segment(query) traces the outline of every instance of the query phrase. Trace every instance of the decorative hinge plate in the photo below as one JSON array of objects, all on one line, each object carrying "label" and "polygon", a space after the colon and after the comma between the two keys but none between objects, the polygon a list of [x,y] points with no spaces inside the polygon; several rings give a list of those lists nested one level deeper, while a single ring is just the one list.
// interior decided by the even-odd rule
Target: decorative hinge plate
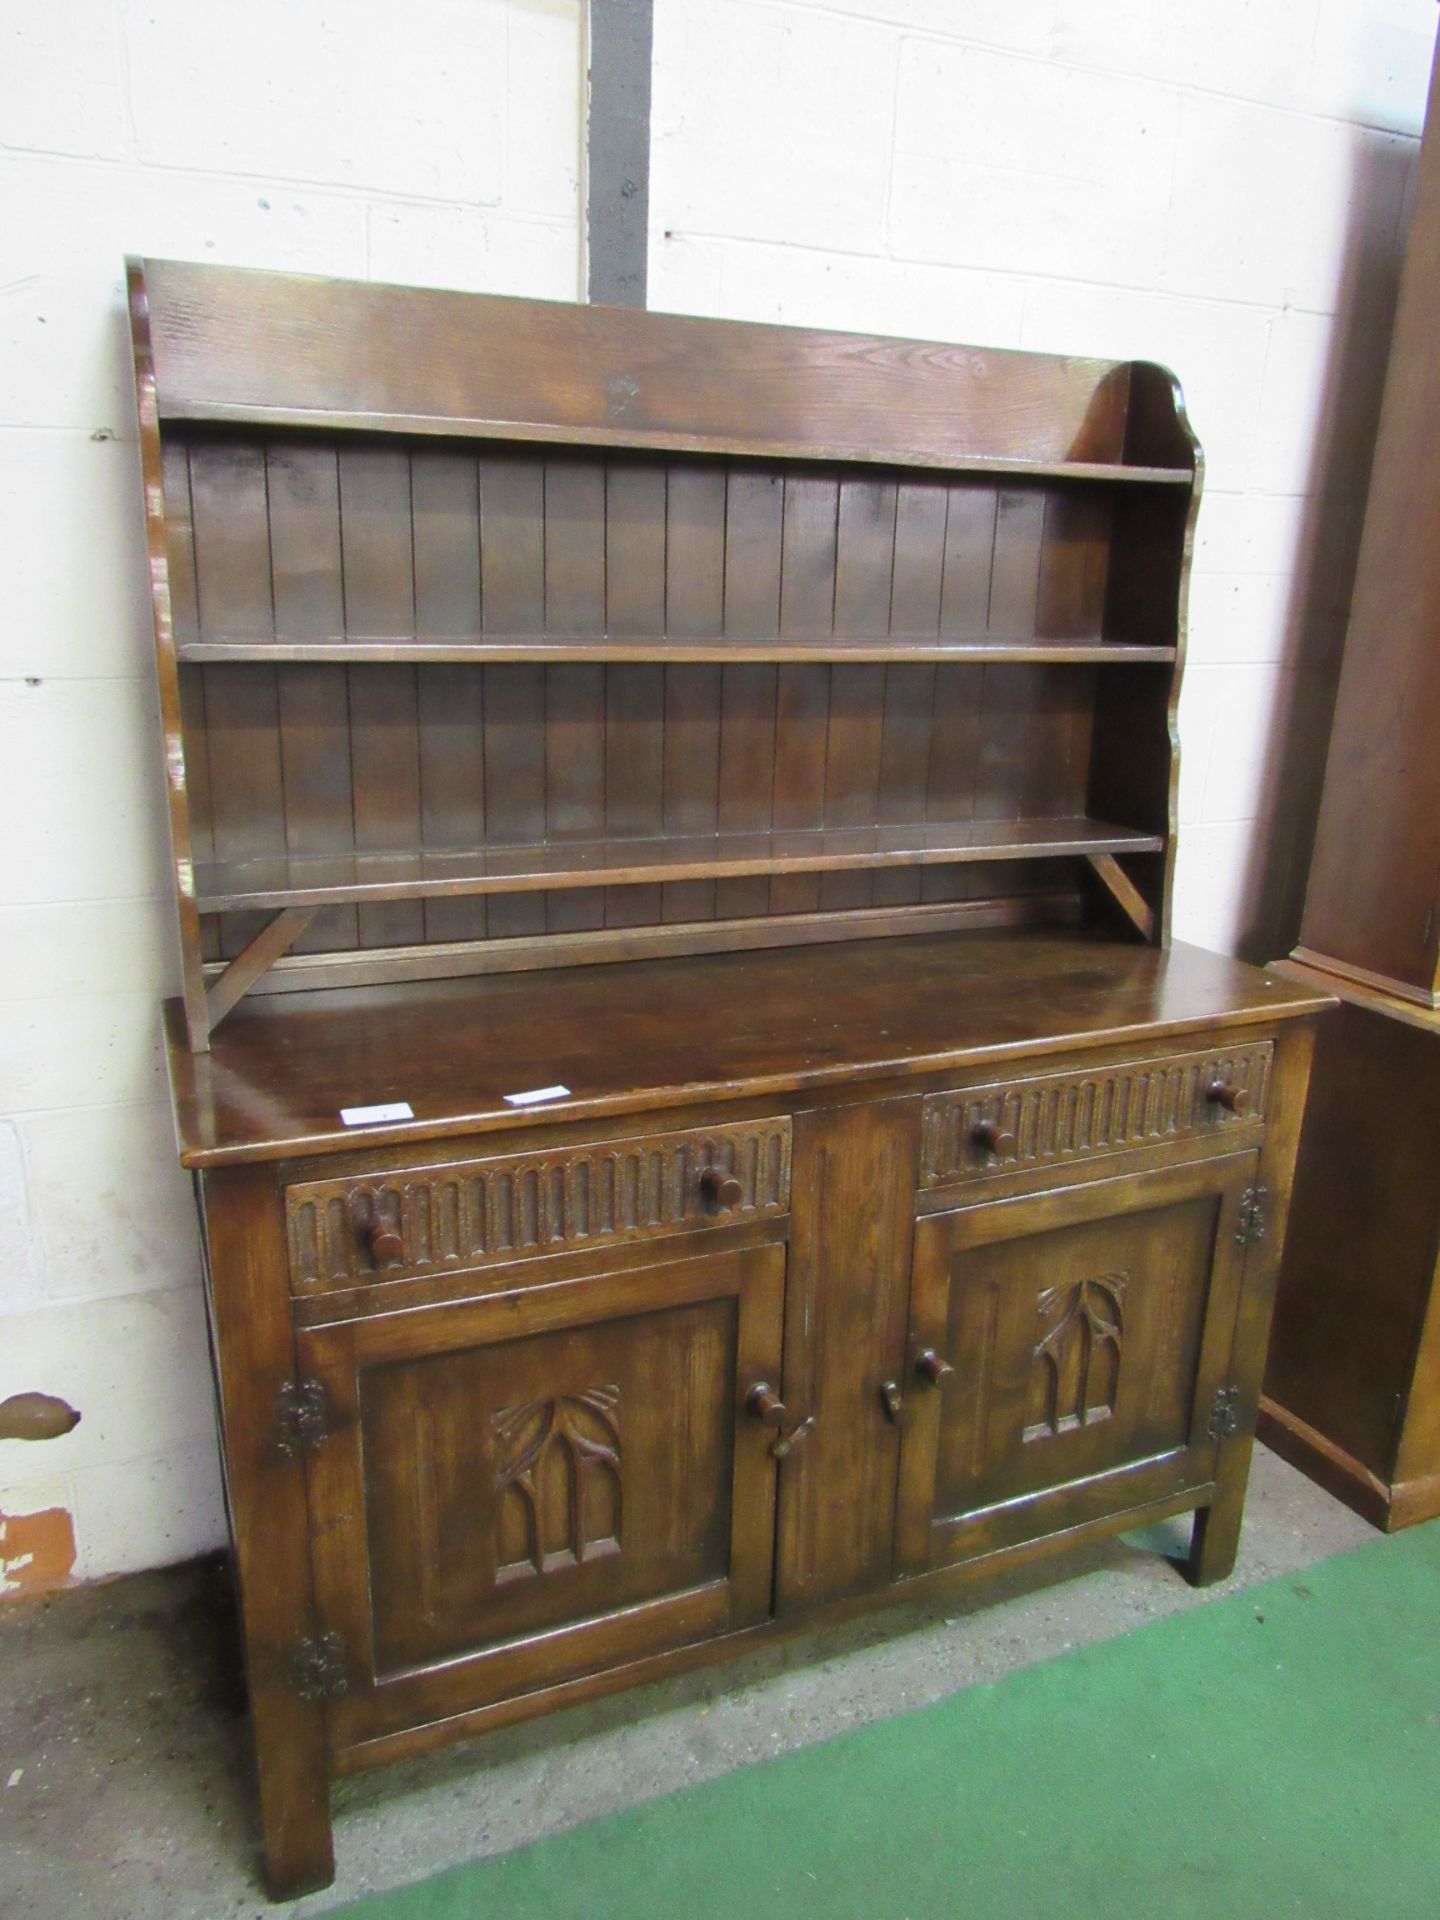
[{"label": "decorative hinge plate", "polygon": [[1240,1198],[1235,1238],[1238,1244],[1247,1246],[1263,1239],[1266,1231],[1266,1209],[1268,1201],[1268,1190],[1263,1184],[1246,1188]]},{"label": "decorative hinge plate", "polygon": [[340,1635],[332,1631],[301,1642],[294,1650],[291,1666],[292,1685],[301,1699],[314,1703],[343,1696],[348,1689],[344,1642]]},{"label": "decorative hinge plate", "polygon": [[276,1444],[281,1452],[290,1456],[322,1446],[329,1437],[328,1407],[324,1388],[319,1381],[304,1379],[282,1386],[276,1401]]},{"label": "decorative hinge plate", "polygon": [[1234,1385],[1220,1387],[1215,1395],[1207,1428],[1212,1438],[1218,1440],[1237,1432],[1240,1424],[1239,1409],[1239,1387]]}]

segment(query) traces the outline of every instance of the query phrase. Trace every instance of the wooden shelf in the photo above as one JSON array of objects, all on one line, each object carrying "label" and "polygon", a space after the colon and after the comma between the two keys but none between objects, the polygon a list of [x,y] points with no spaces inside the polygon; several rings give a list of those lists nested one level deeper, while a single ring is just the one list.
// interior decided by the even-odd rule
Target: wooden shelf
[{"label": "wooden shelf", "polygon": [[1162,851],[1165,838],[1081,817],[1017,821],[954,822],[770,832],[731,832],[691,837],[584,840],[447,852],[411,851],[196,862],[196,902],[201,912],[332,905],[778,874],[921,866],[967,862]]},{"label": "wooden shelf", "polygon": [[403,634],[360,639],[335,636],[305,640],[240,639],[185,642],[176,649],[181,662],[189,664],[262,663],[561,663],[565,662],[738,664],[987,662],[1002,663],[1139,664],[1174,663],[1174,646],[1059,640],[947,640],[929,636],[765,640],[649,638],[624,640],[592,635],[488,635],[442,639]]},{"label": "wooden shelf", "polygon": [[214,425],[326,433],[392,434],[453,439],[606,447],[776,460],[795,460],[941,469],[953,474],[1022,479],[1171,485],[1191,489],[1195,478],[1192,468],[1095,461],[1055,460],[932,451],[918,446],[901,450],[840,442],[770,439],[758,446],[749,435],[656,430],[627,426],[552,425],[540,422],[382,411],[351,411],[161,397],[157,415],[162,425]]}]

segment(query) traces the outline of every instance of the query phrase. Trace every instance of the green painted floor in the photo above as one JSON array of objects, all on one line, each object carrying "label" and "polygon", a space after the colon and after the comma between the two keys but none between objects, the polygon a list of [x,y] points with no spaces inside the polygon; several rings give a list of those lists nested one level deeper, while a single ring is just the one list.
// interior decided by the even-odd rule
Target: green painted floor
[{"label": "green painted floor", "polygon": [[341,1911],[356,1920],[664,1920],[941,1920],[1088,1920],[1089,1916],[1178,1920],[1440,1920],[1440,1521],[1103,1643],[854,1732]]}]

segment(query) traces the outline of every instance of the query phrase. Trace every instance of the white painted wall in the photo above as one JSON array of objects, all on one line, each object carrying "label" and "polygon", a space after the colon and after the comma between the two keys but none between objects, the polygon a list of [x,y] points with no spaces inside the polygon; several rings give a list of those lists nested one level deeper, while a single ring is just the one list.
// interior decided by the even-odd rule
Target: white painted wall
[{"label": "white painted wall", "polygon": [[179,1559],[221,1540],[222,1522],[190,1194],[175,1162],[158,1040],[156,1001],[175,981],[122,272],[125,252],[568,298],[581,292],[578,188],[583,92],[580,0],[246,0],[53,0],[0,7],[0,515],[8,539],[0,587],[0,1397],[27,1388],[60,1393],[84,1415],[75,1433],[53,1444],[0,1443],[0,1516],[60,1507],[73,1514],[81,1577]]},{"label": "white painted wall", "polygon": [[1207,459],[1182,722],[1182,829],[1177,889],[1178,937],[1267,959],[1293,942],[1367,468],[1437,16],[1435,0],[656,0],[649,300],[656,308],[1061,352],[1158,359],[1179,373]]},{"label": "white painted wall", "polygon": [[[0,1393],[45,1388],[83,1409],[75,1434],[40,1446],[0,1443],[0,1515],[60,1507],[74,1515],[80,1576],[179,1559],[221,1538],[213,1427],[188,1191],[174,1164],[154,1009],[174,980],[121,279],[125,251],[565,297],[579,292],[577,165],[582,109],[579,0],[249,0],[55,0],[0,13],[0,522],[12,535],[0,587]],[[1287,823],[1305,819],[1333,654],[1436,14],[1425,0],[657,0],[651,302],[682,310],[1168,360],[1182,374],[1209,458],[1185,725],[1181,930],[1212,945],[1262,940],[1290,909]]]}]

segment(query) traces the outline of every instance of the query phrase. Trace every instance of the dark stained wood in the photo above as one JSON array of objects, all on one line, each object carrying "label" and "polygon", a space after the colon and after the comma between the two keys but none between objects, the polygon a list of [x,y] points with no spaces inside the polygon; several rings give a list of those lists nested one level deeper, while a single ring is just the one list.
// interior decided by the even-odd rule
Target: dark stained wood
[{"label": "dark stained wood", "polygon": [[1434,289],[1440,263],[1440,69],[1432,75],[1428,119],[1401,283],[1297,958],[1436,1007],[1440,999],[1440,758],[1434,751],[1435,718],[1440,711],[1440,655],[1434,641],[1440,618],[1440,439],[1440,376],[1432,346]]},{"label": "dark stained wood", "polygon": [[[1124,1505],[1159,1497],[1213,1476],[1217,1444],[1209,1424],[1216,1393],[1226,1383],[1243,1261],[1235,1230],[1242,1191],[1254,1180],[1257,1155],[1250,1153],[1192,1167],[1172,1169],[930,1216],[917,1227],[897,1537],[898,1565],[911,1573],[1053,1530],[1074,1487],[1109,1479]],[[928,1352],[943,1370],[918,1363]]]},{"label": "dark stained wood", "polygon": [[1163,369],[155,265],[159,374],[150,366],[144,269],[132,289],[153,593],[187,988],[167,1014],[180,1149],[210,1196],[216,1342],[251,1662],[270,1886],[296,1892],[329,1870],[325,1778],[845,1613],[1181,1511],[1198,1512],[1189,1573],[1216,1579],[1233,1560],[1317,992],[1165,941],[1175,829],[1174,723],[1200,454]]},{"label": "dark stained wood", "polygon": [[881,1402],[882,1383],[901,1367],[913,1208],[910,1200],[918,1181],[919,1109],[914,1099],[802,1115],[796,1127],[802,1179],[792,1192],[793,1215],[787,1301],[784,1393],[793,1418],[813,1419],[815,1427],[781,1479],[776,1612],[807,1607],[886,1583],[890,1577],[898,1433]]},{"label": "dark stained wood", "polygon": [[1440,704],[1440,547],[1436,539],[1440,379],[1432,344],[1434,288],[1440,261],[1440,68],[1434,70],[1362,534],[1299,944],[1287,973],[1338,993],[1344,1009],[1319,1037],[1315,1089],[1300,1150],[1294,1231],[1280,1285],[1263,1433],[1282,1453],[1379,1524],[1391,1529],[1440,1514],[1440,1211],[1435,1170],[1440,1087],[1440,762],[1434,743]]},{"label": "dark stained wood", "polygon": [[688,1099],[830,1085],[1002,1059],[1050,1046],[1096,1047],[1132,1036],[1194,1032],[1224,1020],[1247,1026],[1326,1007],[1328,996],[1257,974],[1236,962],[1180,945],[1165,951],[1074,936],[954,934],[836,946],[695,957],[682,960],[247,1000],[217,1032],[210,1061],[171,1049],[186,1161],[199,1164],[354,1146],[338,1119],[339,1108],[409,1098],[416,1120],[366,1131],[367,1142],[400,1141],[514,1123],[503,1094],[560,1082],[572,1091],[550,1114],[656,1110]]},{"label": "dark stained wood", "polygon": [[1155,930],[1155,914],[1140,891],[1130,879],[1113,855],[1097,853],[1088,856],[1089,863],[1115,901],[1143,939],[1152,940]]},{"label": "dark stained wood", "polygon": [[[167,771],[166,798],[180,945],[180,987],[191,1044],[203,1045],[209,1027],[202,964],[219,953],[218,929],[213,922],[203,929],[193,898],[193,854],[210,850],[203,682],[198,674],[179,670],[175,642],[198,632],[198,606],[194,576],[188,456],[184,447],[161,444],[147,300],[142,269],[127,261],[126,291],[132,338],[150,597],[154,635],[159,711]],[[200,721],[194,757],[187,766],[186,730]],[[200,812],[192,826],[192,805]]]},{"label": "dark stained wood", "polygon": [[305,1373],[321,1381],[346,1431],[313,1457],[310,1496],[318,1530],[317,1581],[326,1618],[358,1653],[356,1679],[331,1712],[336,1740],[344,1744],[503,1697],[518,1688],[602,1667],[624,1654],[746,1626],[768,1613],[776,1470],[767,1423],[747,1405],[752,1390],[778,1371],[784,1251],[763,1247],[544,1285],[429,1312],[347,1321],[300,1336]]},{"label": "dark stained wood", "polygon": [[1277,1038],[1274,1068],[1268,1093],[1269,1113],[1258,1183],[1250,1199],[1259,1212],[1252,1217],[1226,1378],[1230,1399],[1221,1431],[1214,1498],[1196,1517],[1188,1566],[1191,1581],[1200,1586],[1227,1577],[1235,1563],[1262,1388],[1262,1378],[1281,1262],[1290,1215],[1298,1144],[1308,1091],[1315,1037],[1314,1028],[1307,1023],[1284,1028]]},{"label": "dark stained wood", "polygon": [[[428,637],[479,633],[481,626],[479,479],[477,462],[467,453],[417,448],[411,454],[411,477],[416,647],[426,646]],[[426,847],[453,848],[484,843],[483,680],[479,672],[456,671],[454,663],[438,662],[417,677],[417,723],[419,732],[421,841]],[[486,903],[474,899],[427,901],[424,907],[425,937],[430,942],[485,938]]]},{"label": "dark stained wood", "polygon": [[1292,1229],[1276,1306],[1274,1339],[1265,1379],[1268,1408],[1262,1436],[1380,1524],[1391,1525],[1407,1484],[1440,1476],[1440,1371],[1433,1328],[1440,1309],[1440,1198],[1436,1194],[1434,1145],[1440,1134],[1440,1037],[1433,1014],[1398,1019],[1391,1007],[1351,1002],[1346,985],[1336,982],[1346,1001],[1318,1037],[1312,1095],[1300,1149]]},{"label": "dark stained wood", "polygon": [[[486,843],[484,676],[469,667],[435,667],[417,675],[417,713],[420,759],[421,830],[422,845],[437,852],[456,851]],[[425,903],[425,930],[429,941],[484,940],[487,930],[486,902],[481,897],[429,898]]]},{"label": "dark stained wood", "polygon": [[285,1296],[285,1238],[279,1186],[274,1168],[257,1165],[202,1184],[207,1293],[220,1406],[228,1510],[240,1597],[247,1683],[255,1730],[267,1884],[274,1897],[288,1897],[328,1883],[333,1873],[327,1770],[328,1742],[323,1703],[302,1698],[293,1681],[300,1646],[318,1633],[311,1574],[304,1461],[276,1445],[276,1396],[294,1380],[294,1338]]},{"label": "dark stained wood", "polygon": [[[276,633],[304,642],[345,626],[340,533],[338,461],[333,450],[322,446],[286,445],[269,448],[266,467],[271,572]],[[301,664],[277,674],[287,849],[297,854],[332,853],[354,848],[354,824],[347,679],[339,665]],[[309,949],[358,945],[357,914],[346,910],[328,917],[304,937]]]},{"label": "dark stained wood", "polygon": [[[480,298],[416,295],[387,338],[363,345],[368,291],[338,317],[333,288],[271,276],[216,276],[159,266],[162,281],[184,289],[168,346],[184,361],[205,284],[224,304],[247,285],[258,350],[266,322],[328,313],[361,383],[412,378],[393,358],[400,337],[448,343],[451,400],[509,366],[508,426],[457,411],[450,422],[375,405],[287,414],[260,406],[244,438],[227,429],[248,406],[159,405],[174,476],[164,538],[181,614],[169,665],[276,667],[283,787],[216,794],[204,691],[179,707],[195,781],[194,850],[202,861],[245,814],[257,847],[298,856],[393,853],[423,880],[428,857],[535,847],[534,899],[467,900],[450,885],[329,900],[301,949],[386,954],[390,978],[413,973],[422,947],[896,907],[994,895],[999,876],[853,866],[610,874],[597,891],[575,883],[552,849],[602,839],[706,833],[1092,816],[1145,831],[1159,843],[1130,870],[1155,934],[1163,937],[1173,863],[1175,687],[1182,638],[1177,629],[1199,459],[1172,386],[1157,372],[871,343],[638,316],[635,346],[657,388],[617,373],[612,424],[570,414],[562,383],[535,388],[535,352],[548,327],[585,327],[602,359],[612,317]],[[712,380],[728,384],[736,424],[783,366],[793,403],[823,370],[836,398],[889,390],[910,443],[882,458],[883,438],[838,458],[819,441],[788,441],[779,412],[741,443],[643,422],[652,399],[683,415]],[[1093,376],[1084,428],[1058,459],[1032,442],[1028,409]],[[186,948],[188,968],[253,943],[259,921],[216,906],[213,887]],[[928,436],[949,395],[973,402],[973,441],[947,458]],[[1048,874],[1011,873],[1013,895],[1053,891]],[[672,390],[684,339],[707,354]],[[916,379],[931,389],[924,421],[906,408]],[[1123,692],[1093,667],[1140,672]],[[754,350],[743,377],[728,370],[743,338]],[[209,1032],[191,986],[193,1044]],[[414,689],[379,670],[416,669]],[[973,678],[917,670],[970,665]]]},{"label": "dark stained wood", "polygon": [[[720,667],[710,666],[681,671],[665,669],[664,822],[667,835],[678,837],[716,832],[718,823],[718,802],[721,680]],[[670,923],[698,922],[714,916],[715,889],[712,881],[666,883],[662,887],[662,917]]]},{"label": "dark stained wood", "polygon": [[292,950],[314,917],[314,908],[287,908],[276,915],[239,955],[232,959],[207,990],[207,1010],[212,1026],[218,1023],[246,992],[252,984],[284,954]]},{"label": "dark stained wood", "polygon": [[[1115,363],[497,298],[146,261],[145,265],[161,417],[222,418],[254,412],[306,422],[328,413],[352,422],[426,430],[663,446],[704,446],[737,453],[779,446],[797,456],[1048,464],[1123,462],[1130,369]],[[1160,473],[1186,471],[1183,445],[1168,451]]]},{"label": "dark stained wood", "polygon": [[[543,773],[536,706],[544,693],[538,669],[501,669],[523,678],[491,685],[486,759],[491,842],[485,851],[371,853],[312,857],[263,856],[197,865],[197,893],[203,911],[370,900],[415,900],[442,895],[530,893],[555,886],[592,887],[657,878],[685,879],[1051,857],[1057,854],[1154,851],[1161,839],[1102,822],[1067,815],[916,823],[881,827],[837,824],[781,832],[747,828],[733,817],[771,811],[769,789],[756,801],[753,779],[770,761],[763,748],[774,727],[770,695],[776,679],[771,669],[727,669],[728,706],[722,709],[720,831],[691,837],[659,838],[662,762],[659,750],[660,668],[612,668],[606,718],[609,810],[616,838],[508,843],[494,817],[506,809],[498,787],[503,770],[515,770],[512,798]],[[856,719],[827,797],[837,813],[866,814],[876,803],[854,797],[873,794],[880,742],[875,728]],[[414,738],[408,669],[385,669],[401,676],[389,705],[378,687],[363,710],[374,726],[364,742],[373,759],[410,750]],[[749,894],[726,898],[727,911],[751,911]],[[533,817],[512,807],[513,833],[523,832]],[[377,838],[387,817],[381,814],[369,830]],[[414,763],[401,763],[409,786]],[[847,704],[838,725],[854,715]]]},{"label": "dark stained wood", "polygon": [[776,1619],[742,1632],[626,1661],[577,1680],[545,1686],[474,1712],[337,1750],[334,1769],[342,1776],[358,1773],[575,1704],[600,1699],[677,1674],[692,1671],[817,1633],[883,1607],[923,1601],[935,1605],[976,1585],[1077,1553],[1111,1538],[1144,1529],[1190,1509],[1212,1491],[1206,1484],[1143,1505],[1088,1513],[1076,1510],[1073,1527],[1062,1533],[1044,1536],[910,1579]]},{"label": "dark stained wood", "polygon": [[[567,935],[440,943],[401,951],[405,980],[440,979],[492,973],[520,972],[696,954],[886,938],[902,938],[924,931],[1054,928],[1080,923],[1080,900],[1075,892],[1058,889],[821,913],[814,910],[725,919],[667,920],[658,926],[589,930]],[[266,977],[266,995],[353,985],[383,985],[396,981],[395,953],[325,953],[278,962]],[[713,893],[713,886],[699,881],[667,885],[665,894]],[[204,977],[217,978],[222,963],[209,962]]]}]

